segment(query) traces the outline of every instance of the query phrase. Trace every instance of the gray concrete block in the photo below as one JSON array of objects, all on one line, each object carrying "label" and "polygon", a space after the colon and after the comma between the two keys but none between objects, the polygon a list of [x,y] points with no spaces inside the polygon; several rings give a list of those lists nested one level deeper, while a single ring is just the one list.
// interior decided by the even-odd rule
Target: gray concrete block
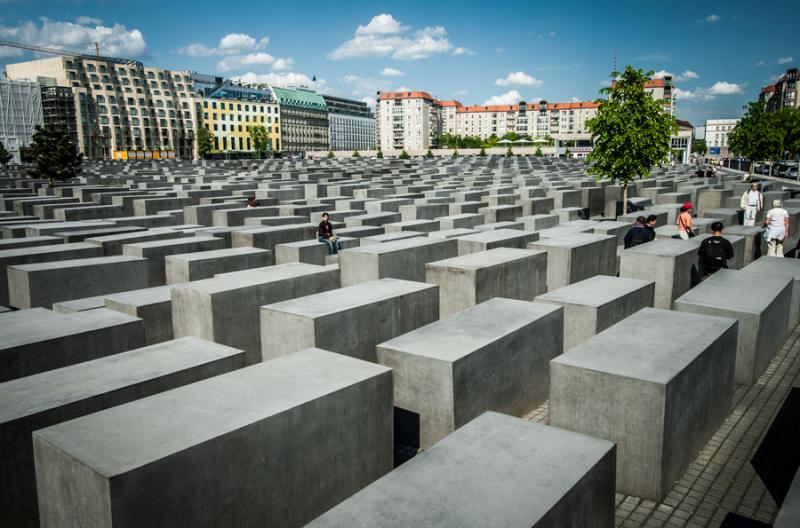
[{"label": "gray concrete block", "polygon": [[558,214],[536,214],[527,216],[517,217],[514,221],[523,223],[523,229],[529,231],[539,231],[557,226],[560,220]]},{"label": "gray concrete block", "polygon": [[784,276],[793,279],[791,307],[789,313],[788,330],[790,333],[800,322],[800,260],[787,258],[772,258],[764,257],[754,261],[741,269],[743,271],[761,274],[767,276]]},{"label": "gray concrete block", "polygon": [[491,526],[526,527],[575,526],[585,528],[611,528],[614,524],[614,500],[615,446],[609,442],[488,411],[309,524],[310,528],[349,528],[357,526],[384,527],[412,527],[455,526],[467,528],[481,528]]},{"label": "gray concrete block", "polygon": [[221,375],[37,431],[33,440],[42,527],[76,525],[89,518],[95,526],[151,526],[155,525],[214,526],[301,526],[388,472],[392,466],[392,428],[391,373],[384,367],[315,348]]},{"label": "gray concrete block", "polygon": [[443,239],[458,238],[463,236],[481,233],[482,232],[474,229],[459,228],[454,229],[446,230],[432,232],[428,233],[428,237],[431,238]]},{"label": "gray concrete block", "polygon": [[261,306],[339,288],[339,273],[338,269],[299,263],[293,263],[246,271],[232,273],[173,287],[172,292],[172,322],[175,337],[194,336],[247,351],[249,365],[261,361],[261,348],[259,310]]},{"label": "gray concrete block", "polygon": [[549,411],[551,425],[617,443],[617,492],[660,502],[697,454],[728,416],[733,396],[736,333],[738,324],[734,319],[685,314],[664,310],[645,308],[552,360]]},{"label": "gray concrete block", "polygon": [[499,230],[486,231],[475,234],[462,236],[457,239],[458,245],[458,254],[463,255],[480,252],[501,247],[523,249],[525,249],[528,243],[538,240],[539,236],[537,233],[528,231],[509,229],[497,229]]},{"label": "gray concrete block", "polygon": [[267,360],[311,347],[316,347],[372,362],[376,361],[375,348],[377,344],[438,320],[439,314],[439,293],[436,285],[388,278],[297,298],[261,307],[260,325],[262,359]]},{"label": "gray concrete block", "polygon": [[[233,247],[254,247],[268,250],[272,252],[273,263],[275,261],[276,251],[276,245],[318,239],[316,224],[307,223],[305,224],[297,224],[261,227],[249,229],[233,232],[231,238]],[[334,230],[337,236],[346,236],[338,230]]]},{"label": "gray concrete block", "polygon": [[219,273],[238,271],[270,265],[271,256],[269,251],[257,248],[243,247],[238,247],[166,256],[165,263],[165,275],[167,284],[174,284],[215,277],[214,276]]},{"label": "gray concrete block", "polygon": [[231,371],[244,366],[245,358],[242,351],[194,338],[183,338],[33,375],[0,384],[0,400],[7,402],[0,410],[0,506],[4,523],[18,527],[39,526],[33,453],[31,435],[33,431],[167,390]]},{"label": "gray concrete block", "polygon": [[[275,264],[284,264],[296,262],[318,265],[325,265],[325,260],[328,255],[328,245],[316,239],[280,244],[275,245]],[[346,249],[360,246],[360,238],[340,237],[339,241],[341,249]]]},{"label": "gray concrete block", "polygon": [[439,285],[439,316],[443,318],[495,297],[532,301],[536,296],[547,291],[547,254],[543,251],[534,251],[512,248],[497,248],[489,250],[429,263],[426,266],[426,282]]},{"label": "gray concrete block", "polygon": [[547,251],[547,282],[549,291],[571,284],[596,275],[614,275],[616,270],[616,236],[584,233],[574,233],[567,236],[560,236],[552,238],[542,238],[527,245],[528,249]]},{"label": "gray concrete block", "polygon": [[64,244],[64,239],[57,236],[37,236],[35,237],[14,238],[4,239],[0,239],[0,251],[30,247]]},{"label": "gray concrete block", "polygon": [[621,277],[655,281],[654,308],[671,309],[673,301],[688,291],[691,286],[692,270],[696,265],[696,248],[679,240],[666,239],[654,241],[624,250],[621,255],[620,272]]},{"label": "gray concrete block", "polygon": [[[426,233],[414,231],[401,231],[399,232],[387,233],[380,235],[365,237],[360,239],[360,245],[370,245],[401,240],[430,235]],[[439,233],[438,231],[433,233]]]},{"label": "gray concrete block", "polygon": [[410,220],[385,224],[383,226],[386,233],[393,233],[406,231],[423,232],[431,232],[440,230],[440,225],[438,220],[418,219],[420,220]]},{"label": "gray concrete block", "polygon": [[341,286],[350,286],[358,283],[372,281],[384,278],[393,278],[424,282],[426,263],[456,256],[457,252],[457,241],[453,239],[439,239],[428,237],[420,237],[374,245],[369,245],[345,250],[339,253],[339,263],[341,271]]},{"label": "gray concrete block", "polygon": [[157,286],[166,284],[166,256],[173,255],[221,249],[224,249],[224,241],[218,238],[189,236],[189,237],[133,243],[123,245],[123,255],[147,258],[148,269],[147,273],[149,286]]},{"label": "gray concrete block", "polygon": [[87,243],[73,243],[71,244],[63,244],[29,247],[13,249],[0,250],[0,305],[9,305],[8,268],[14,266],[46,262],[99,257],[103,255],[102,247]]},{"label": "gray concrete block", "polygon": [[437,218],[441,230],[447,230],[461,228],[470,229],[485,222],[485,215],[474,213],[462,213],[453,215],[445,216]]},{"label": "gray concrete block", "polygon": [[68,314],[81,312],[105,307],[105,297],[101,295],[102,296],[97,296],[59,302],[52,305],[52,310],[57,313],[64,314]]},{"label": "gray concrete block", "polygon": [[568,350],[643,308],[653,306],[655,282],[642,280],[599,275],[538,296],[535,300],[564,306],[564,349]]},{"label": "gray concrete block", "polygon": [[[759,274],[745,271],[723,270],[718,271],[675,301],[672,308],[677,311],[734,318],[739,321],[736,354],[736,382],[749,385],[755,383],[786,338],[791,307],[794,279],[788,276]],[[747,294],[743,296],[743,285],[756,284],[756,288],[745,288]]]},{"label": "gray concrete block", "polygon": [[118,293],[104,296],[104,303],[106,308],[142,319],[144,323],[144,344],[149,345],[173,339],[173,333],[171,299],[171,288],[174,286],[166,285]]},{"label": "gray concrete block", "polygon": [[184,236],[181,232],[165,230],[148,230],[127,234],[107,235],[85,239],[86,243],[93,244],[101,247],[104,255],[107,256],[122,255],[122,249],[125,244],[159,240],[164,240],[180,238]]},{"label": "gray concrete block", "polygon": [[791,528],[800,526],[800,469],[795,474],[794,478],[775,519],[773,528]]},{"label": "gray concrete block", "polygon": [[0,326],[0,382],[6,381],[129,350],[143,346],[143,325],[140,319],[105,309],[98,309],[67,315],[60,315],[37,320],[21,320],[16,323]]},{"label": "gray concrete block", "polygon": [[54,303],[147,287],[148,259],[126,256],[110,256],[10,266],[8,270],[9,301],[10,305],[17,308],[51,307]]},{"label": "gray concrete block", "polygon": [[419,414],[420,447],[426,448],[489,409],[521,417],[547,399],[549,386],[548,362],[563,352],[563,308],[552,305],[500,298],[494,298],[444,319],[377,345],[378,362],[393,369],[395,406]]}]

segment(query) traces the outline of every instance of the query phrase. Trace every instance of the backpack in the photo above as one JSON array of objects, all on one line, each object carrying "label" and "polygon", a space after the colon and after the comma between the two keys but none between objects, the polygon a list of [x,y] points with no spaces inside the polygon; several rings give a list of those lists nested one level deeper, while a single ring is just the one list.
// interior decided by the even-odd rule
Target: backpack
[{"label": "backpack", "polygon": [[718,239],[708,238],[703,243],[704,248],[702,261],[705,263],[726,267],[726,262],[727,256],[722,241]]},{"label": "backpack", "polygon": [[634,228],[635,230],[634,234],[631,238],[630,247],[634,247],[642,244],[646,242],[645,238],[647,234],[646,229],[643,227],[638,226]]}]

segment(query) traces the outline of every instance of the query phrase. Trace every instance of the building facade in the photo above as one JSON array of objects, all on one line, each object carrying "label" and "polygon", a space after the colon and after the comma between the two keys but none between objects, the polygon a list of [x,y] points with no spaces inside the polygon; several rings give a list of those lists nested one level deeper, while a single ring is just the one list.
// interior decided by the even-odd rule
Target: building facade
[{"label": "building facade", "polygon": [[43,116],[40,85],[36,82],[24,81],[18,81],[0,78],[0,139],[7,150],[13,157],[13,163],[20,163],[20,149],[31,144],[36,125],[43,125]]},{"label": "building facade", "polygon": [[763,88],[760,93],[760,100],[766,103],[766,108],[768,112],[773,112],[785,108],[797,108],[800,97],[800,88],[797,83],[798,77],[798,68],[791,68],[774,83]]},{"label": "building facade", "polygon": [[193,159],[196,152],[195,129],[200,100],[195,92],[191,73],[146,67],[139,61],[87,55],[75,56],[62,56],[6,65],[8,78],[38,81],[45,85],[68,87],[72,89],[75,104],[79,150],[89,159],[112,158],[114,151],[147,150],[174,150],[180,158]]},{"label": "building facade", "polygon": [[378,92],[376,104],[376,121],[377,139],[379,148],[386,151],[397,150],[426,150],[437,146],[442,127],[440,117],[441,104],[426,92],[416,91],[408,92]]},{"label": "building facade", "polygon": [[330,150],[374,150],[376,146],[376,124],[374,115],[368,105],[364,102],[326,95],[322,95],[328,109]]},{"label": "building facade", "polygon": [[740,120],[738,119],[717,119],[713,120],[706,120],[705,125],[705,140],[709,156],[727,156],[728,150],[728,135]]},{"label": "building facade", "polygon": [[54,85],[52,86],[41,86],[41,96],[43,115],[43,123],[45,127],[61,131],[69,135],[77,147],[79,143],[78,131],[74,100],[74,95],[71,88]]},{"label": "building facade", "polygon": [[214,150],[228,152],[255,152],[255,147],[250,131],[255,127],[264,127],[269,137],[268,151],[281,151],[281,136],[279,107],[271,91],[267,88],[259,88],[240,85],[220,78],[197,74],[193,74],[197,93],[202,99],[202,111],[198,113],[200,124],[213,134]]},{"label": "building facade", "polygon": [[458,134],[457,129],[457,117],[459,109],[465,106],[458,101],[453,100],[451,101],[439,101],[441,109],[441,122],[442,120],[441,130],[442,134],[449,134],[454,135]]},{"label": "building facade", "polygon": [[323,97],[312,90],[305,88],[288,88],[270,87],[274,98],[279,106],[280,116],[281,150],[288,152],[297,152],[321,150],[330,150],[329,131],[328,108]]},{"label": "building facade", "polygon": [[523,102],[513,105],[465,106],[459,107],[456,116],[456,133],[461,136],[476,136],[482,139],[486,139],[493,135],[500,137],[509,133],[514,133],[531,138],[542,138],[549,137],[565,140],[583,140],[589,138],[586,121],[596,115],[599,104],[591,102],[550,103],[546,101],[530,104]]}]

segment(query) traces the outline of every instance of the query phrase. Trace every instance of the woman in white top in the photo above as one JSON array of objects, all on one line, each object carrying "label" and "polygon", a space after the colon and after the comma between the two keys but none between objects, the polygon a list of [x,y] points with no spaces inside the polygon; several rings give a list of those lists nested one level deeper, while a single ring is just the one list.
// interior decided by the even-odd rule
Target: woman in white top
[{"label": "woman in white top", "polygon": [[783,244],[788,235],[789,229],[789,214],[782,206],[781,200],[777,199],[773,201],[773,208],[767,212],[764,224],[766,228],[766,235],[768,242],[768,256],[772,256],[783,257]]}]

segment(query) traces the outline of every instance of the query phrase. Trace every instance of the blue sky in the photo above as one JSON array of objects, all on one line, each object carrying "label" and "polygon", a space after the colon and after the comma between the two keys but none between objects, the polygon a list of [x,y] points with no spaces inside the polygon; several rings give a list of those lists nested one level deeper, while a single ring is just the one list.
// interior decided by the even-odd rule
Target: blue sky
[{"label": "blue sky", "polygon": [[[0,38],[93,53],[92,41],[99,41],[102,54],[137,58],[149,65],[285,84],[312,84],[323,92],[373,100],[376,90],[414,89],[427,91],[441,99],[456,98],[465,104],[505,103],[543,99],[557,102],[594,99],[611,70],[615,47],[620,68],[627,64],[673,75],[679,90],[677,116],[700,126],[710,118],[740,117],[744,103],[758,97],[759,88],[800,62],[800,42],[797,32],[800,10],[796,2],[778,0],[767,5],[762,2],[574,2],[415,2],[274,2],[70,1],[0,0]],[[31,54],[0,47],[0,65],[35,57]]]}]

